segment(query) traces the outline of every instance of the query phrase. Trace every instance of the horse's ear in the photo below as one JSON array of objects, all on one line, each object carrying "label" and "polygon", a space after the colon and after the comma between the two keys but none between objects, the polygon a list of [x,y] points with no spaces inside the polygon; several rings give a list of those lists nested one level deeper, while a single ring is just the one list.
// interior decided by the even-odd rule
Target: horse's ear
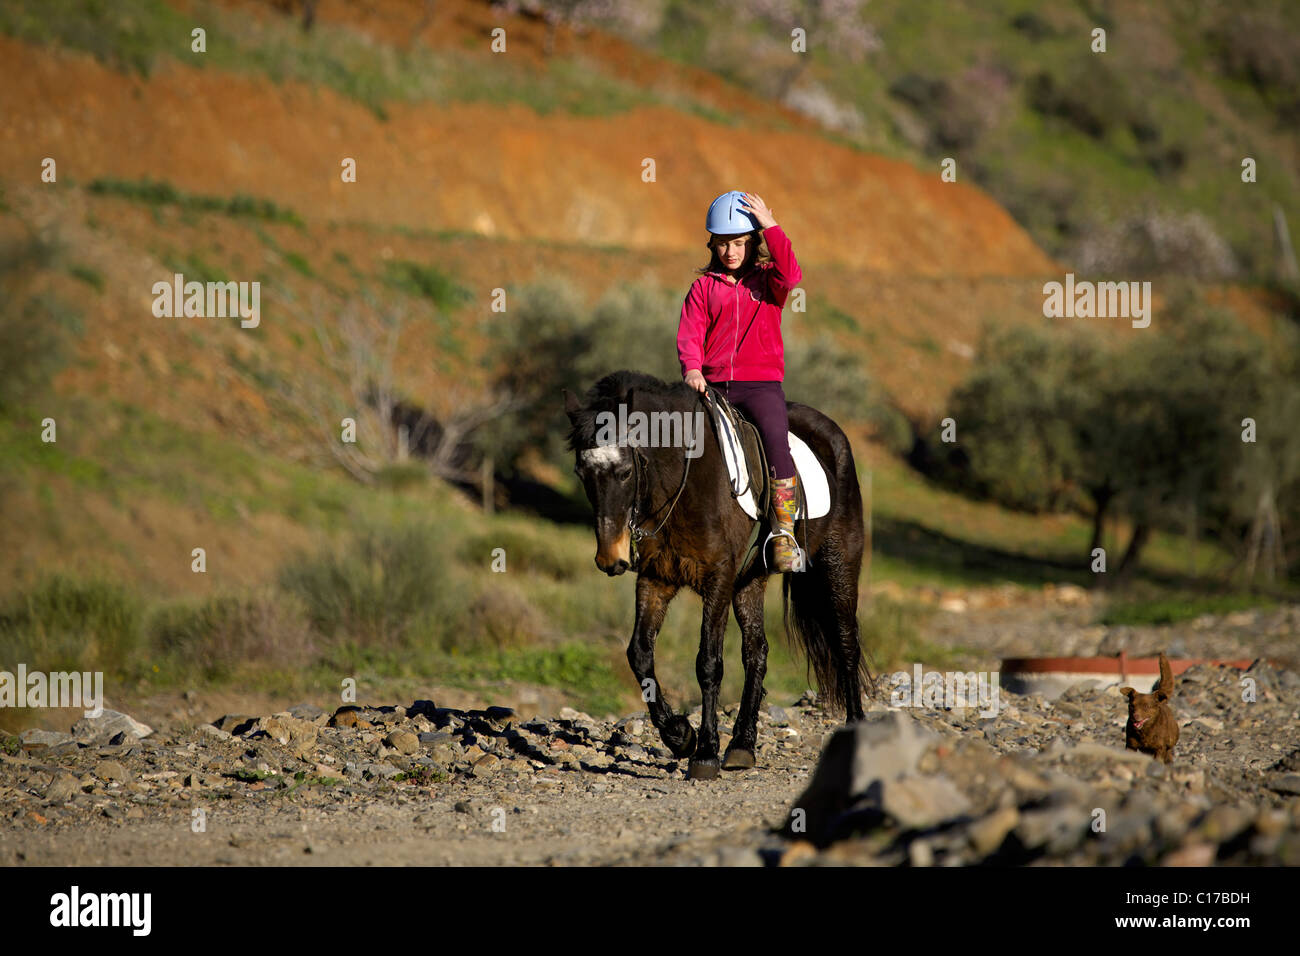
[{"label": "horse's ear", "polygon": [[576,397],[566,389],[562,389],[564,397],[566,414],[572,419],[577,411],[582,407]]}]

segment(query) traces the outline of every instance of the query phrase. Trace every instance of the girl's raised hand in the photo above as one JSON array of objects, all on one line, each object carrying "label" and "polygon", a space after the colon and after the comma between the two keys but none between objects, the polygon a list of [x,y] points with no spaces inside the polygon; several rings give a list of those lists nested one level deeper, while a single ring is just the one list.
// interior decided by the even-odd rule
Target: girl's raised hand
[{"label": "girl's raised hand", "polygon": [[760,228],[767,228],[777,223],[771,210],[760,197],[753,193],[745,192],[743,203],[758,221]]}]

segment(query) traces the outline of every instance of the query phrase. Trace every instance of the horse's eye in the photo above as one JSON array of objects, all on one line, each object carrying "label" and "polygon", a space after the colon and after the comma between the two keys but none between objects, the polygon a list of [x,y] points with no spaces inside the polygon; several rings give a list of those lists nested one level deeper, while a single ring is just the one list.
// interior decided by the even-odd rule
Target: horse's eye
[{"label": "horse's eye", "polygon": [[627,481],[632,477],[633,471],[632,466],[622,466],[615,472],[615,476],[618,481],[623,482]]}]

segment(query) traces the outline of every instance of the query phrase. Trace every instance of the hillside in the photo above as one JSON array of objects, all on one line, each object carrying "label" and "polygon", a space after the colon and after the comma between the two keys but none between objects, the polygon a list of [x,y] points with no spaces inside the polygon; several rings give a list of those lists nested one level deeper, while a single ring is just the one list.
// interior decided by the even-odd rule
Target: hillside
[{"label": "hillside", "polygon": [[[1300,223],[1300,5],[1263,0],[1216,4],[1154,3],[1138,0],[1080,3],[965,0],[926,5],[903,0],[818,5],[789,2],[757,5],[656,0],[642,5],[634,26],[622,25],[643,47],[720,73],[752,92],[800,111],[859,147],[935,169],[943,157],[955,158],[963,178],[991,193],[1050,255],[1085,269],[1264,279],[1278,276],[1278,248],[1272,231],[1275,207],[1288,218],[1293,236]],[[808,30],[807,55],[794,57],[787,38],[796,24]],[[1257,166],[1255,181],[1242,182],[1242,163],[1249,156]]]},{"label": "hillside", "polygon": [[[146,80],[117,73],[75,53],[54,55],[4,39],[0,51],[11,77],[2,94],[7,129],[0,160],[8,170],[39,169],[43,156],[58,156],[64,177],[83,184],[92,178],[163,179],[184,190],[269,197],[311,223],[372,223],[397,228],[464,231],[489,237],[615,245],[630,250],[697,250],[703,245],[702,212],[723,183],[741,182],[770,195],[803,258],[892,273],[928,275],[1038,275],[1052,266],[1002,210],[979,192],[898,163],[821,142],[807,133],[738,129],[659,107],[636,107],[612,116],[537,115],[522,106],[386,105],[387,121],[333,92],[168,63]],[[347,156],[358,162],[357,183],[342,183],[339,164]],[[656,161],[656,182],[640,181],[645,157]]]},{"label": "hillside", "polygon": [[[292,623],[301,612],[264,595],[310,552],[342,554],[357,525],[436,527],[439,550],[418,552],[425,584],[455,598],[423,644],[346,648],[318,665],[333,680],[342,666],[403,678],[435,671],[449,681],[527,680],[572,686],[605,705],[628,693],[620,648],[630,617],[629,581],[593,583],[590,532],[514,513],[485,517],[472,501],[419,472],[361,486],[324,453],[308,397],[339,386],[320,335],[375,313],[400,319],[391,372],[398,395],[442,417],[482,394],[489,372],[483,362],[491,292],[559,275],[590,302],[635,281],[682,295],[705,256],[702,218],[710,198],[733,185],[761,193],[773,206],[804,266],[808,311],[785,316],[791,340],[826,334],[922,429],[939,419],[950,389],[966,375],[983,326],[1042,323],[1042,282],[1064,270],[991,196],[968,182],[942,183],[933,164],[868,152],[700,68],[665,60],[600,31],[558,30],[548,54],[547,28],[526,17],[507,17],[509,53],[489,53],[485,34],[499,19],[484,3],[440,2],[426,23],[424,3],[321,3],[311,32],[267,3],[131,0],[115,5],[17,3],[0,14],[0,277],[16,338],[41,325],[68,325],[66,361],[47,390],[35,384],[0,415],[3,595],[19,603],[51,572],[110,580],[139,593],[149,610],[193,614],[195,634],[210,626],[215,601],[254,593]],[[846,421],[878,524],[874,581],[901,583],[935,601],[954,588],[1088,580],[1075,561],[1089,538],[1086,523],[1073,515],[1032,516],[965,499],[922,480],[870,434],[867,399]],[[261,282],[261,324],[251,331],[228,319],[156,319],[150,289],[177,271],[192,279]],[[1157,536],[1150,555],[1162,585],[1227,564],[1221,548]],[[1250,287],[1206,286],[1201,292],[1231,304],[1251,326],[1267,330],[1286,303]],[[885,656],[925,650],[910,610],[878,623]],[[664,635],[686,682],[696,624],[685,600]],[[508,586],[484,583],[483,557],[505,540],[519,564]],[[798,693],[806,681],[800,666],[774,650],[771,685]],[[250,689],[316,679],[316,670],[294,668],[248,677]],[[503,654],[488,665],[451,661],[484,643]],[[161,656],[151,663],[164,685],[192,675]],[[195,56],[180,37],[207,23],[208,53]],[[58,443],[43,443],[33,425],[48,416],[58,421]],[[209,553],[209,572],[194,573],[189,555],[200,542]],[[669,308],[643,321],[672,328],[678,316]],[[340,162],[357,159],[357,182],[340,181]],[[43,158],[57,160],[57,182],[40,181]],[[655,159],[656,181],[642,181],[644,158]],[[1134,334],[1122,321],[1103,327],[1116,337]],[[630,345],[625,365],[645,358]]]}]

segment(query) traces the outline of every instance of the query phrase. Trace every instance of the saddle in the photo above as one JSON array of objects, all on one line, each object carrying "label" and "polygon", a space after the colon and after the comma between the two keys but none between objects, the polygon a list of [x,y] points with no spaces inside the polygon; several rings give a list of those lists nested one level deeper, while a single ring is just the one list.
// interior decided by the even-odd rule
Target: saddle
[{"label": "saddle", "polygon": [[709,392],[713,400],[708,404],[715,435],[726,453],[728,445],[739,446],[730,448],[732,459],[745,463],[746,473],[743,480],[733,475],[733,497],[741,497],[747,493],[751,494],[756,514],[765,515],[770,512],[772,479],[762,441],[756,426],[718,391],[710,387]]},{"label": "saddle", "polygon": [[[771,509],[772,478],[761,437],[756,427],[716,389],[709,387],[707,393],[712,401],[704,403],[709,409],[711,422],[728,467],[733,499],[754,521],[741,569],[742,574],[747,571],[764,546],[760,542],[764,520],[776,525]],[[806,519],[810,514],[803,480],[798,485],[799,500],[798,519]],[[794,435],[790,439],[812,458],[805,445]],[[820,467],[814,464],[813,468],[825,484]]]}]

